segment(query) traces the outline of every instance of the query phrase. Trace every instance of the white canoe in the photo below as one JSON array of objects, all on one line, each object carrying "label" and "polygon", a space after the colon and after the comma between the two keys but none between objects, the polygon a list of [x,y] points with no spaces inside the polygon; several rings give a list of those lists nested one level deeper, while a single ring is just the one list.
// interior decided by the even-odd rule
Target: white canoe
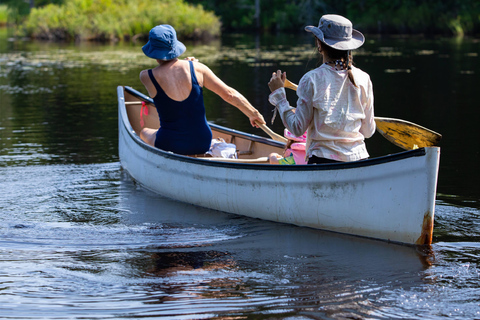
[{"label": "white canoe", "polygon": [[[283,153],[284,144],[269,139],[211,124],[214,138],[219,137],[235,144],[239,152],[239,160],[232,160],[180,155],[154,148],[146,144],[139,138],[141,101],[152,99],[131,88],[121,86],[117,88],[119,120],[119,155],[122,166],[136,182],[146,188],[163,196],[184,202],[216,210],[262,219],[407,244],[432,244],[436,190],[439,164],[440,147],[429,147],[406,151],[396,154],[349,163],[318,165],[270,165],[265,161],[271,152]],[[159,128],[158,116],[154,107],[149,105],[149,114],[142,116],[146,126]]]}]

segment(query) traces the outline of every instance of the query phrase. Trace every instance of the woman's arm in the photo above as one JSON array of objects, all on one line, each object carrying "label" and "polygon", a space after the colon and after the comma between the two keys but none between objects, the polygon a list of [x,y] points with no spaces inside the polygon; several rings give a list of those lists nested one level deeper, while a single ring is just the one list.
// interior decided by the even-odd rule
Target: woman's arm
[{"label": "woman's arm", "polygon": [[313,118],[313,111],[312,100],[313,94],[312,89],[308,82],[303,77],[297,89],[298,100],[296,109],[289,105],[289,103],[286,97],[286,93],[284,88],[284,84],[286,77],[286,73],[282,74],[279,69],[277,72],[272,74],[272,77],[268,85],[272,93],[269,97],[270,103],[274,105],[279,111],[280,116],[285,126],[289,130],[296,136],[302,136],[308,127]]},{"label": "woman's arm", "polygon": [[257,109],[253,107],[245,97],[233,88],[228,86],[211,71],[206,65],[199,63],[195,64],[196,70],[201,72],[203,76],[203,86],[208,89],[212,91],[218,95],[225,101],[230,104],[236,107],[246,115],[249,119],[252,126],[257,127],[256,121],[261,124],[265,124],[265,121],[263,117],[258,111]]}]

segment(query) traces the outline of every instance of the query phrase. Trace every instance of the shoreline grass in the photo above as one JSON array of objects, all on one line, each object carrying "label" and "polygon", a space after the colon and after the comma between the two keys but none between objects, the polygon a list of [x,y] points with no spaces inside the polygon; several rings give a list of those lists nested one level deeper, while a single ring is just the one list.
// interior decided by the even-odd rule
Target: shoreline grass
[{"label": "shoreline grass", "polygon": [[88,0],[66,0],[63,5],[50,4],[41,8],[34,8],[21,26],[22,34],[32,38],[50,40],[94,40],[109,41],[126,40],[147,37],[150,29],[159,24],[171,24],[176,30],[179,38],[195,39],[217,37],[220,33],[220,20],[212,12],[204,10],[201,5],[191,5],[182,0],[98,0],[94,1]]},{"label": "shoreline grass", "polygon": [[8,22],[9,10],[7,5],[0,5],[0,27],[6,26]]}]

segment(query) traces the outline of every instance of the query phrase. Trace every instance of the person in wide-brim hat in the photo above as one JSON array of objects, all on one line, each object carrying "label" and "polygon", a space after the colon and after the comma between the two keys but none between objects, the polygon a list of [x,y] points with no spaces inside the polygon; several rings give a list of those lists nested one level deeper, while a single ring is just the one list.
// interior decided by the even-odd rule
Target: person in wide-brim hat
[{"label": "person in wide-brim hat", "polygon": [[142,128],[140,138],[148,144],[163,150],[185,155],[204,154],[210,149],[212,138],[212,133],[207,121],[203,96],[204,87],[214,92],[230,104],[235,106],[247,116],[252,126],[256,127],[265,124],[263,117],[238,91],[228,86],[213,73],[208,67],[192,57],[182,60],[178,59],[186,50],[185,45],[178,40],[176,32],[172,26],[164,24],[152,28],[149,33],[149,40],[142,48],[145,55],[157,61],[158,65],[152,69],[140,71],[140,79],[150,95],[153,99],[160,120],[160,128]]},{"label": "person in wide-brim hat", "polygon": [[273,73],[268,85],[271,91],[269,101],[279,113],[285,127],[295,136],[300,136],[307,130],[306,156],[308,164],[317,164],[354,161],[365,159],[369,157],[364,140],[372,136],[376,129],[373,108],[373,88],[369,75],[358,68],[354,67],[351,51],[360,47],[364,44],[365,38],[362,33],[354,29],[352,23],[346,18],[338,15],[328,14],[320,18],[318,27],[312,26],[305,27],[306,31],[312,33],[315,37],[315,45],[322,58],[322,64],[317,68],[306,73],[299,82],[296,93],[298,97],[296,108],[292,107],[286,97],[284,85],[286,78],[286,73],[279,70]]}]

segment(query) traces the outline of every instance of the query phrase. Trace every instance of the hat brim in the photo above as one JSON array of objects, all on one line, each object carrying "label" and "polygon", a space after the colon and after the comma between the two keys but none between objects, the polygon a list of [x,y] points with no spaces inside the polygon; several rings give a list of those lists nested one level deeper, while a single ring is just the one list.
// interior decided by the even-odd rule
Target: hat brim
[{"label": "hat brim", "polygon": [[341,40],[331,39],[325,38],[323,33],[318,27],[312,26],[306,26],[305,30],[312,33],[321,41],[327,45],[335,49],[340,50],[353,50],[358,48],[362,46],[365,42],[365,38],[363,34],[357,30],[352,29],[352,38],[348,40]]},{"label": "hat brim", "polygon": [[305,29],[305,31],[313,33],[317,38],[323,42],[324,41],[324,37],[323,33],[318,27],[312,26],[306,26]]},{"label": "hat brim", "polygon": [[183,54],[186,50],[185,45],[181,42],[177,40],[171,49],[163,49],[155,48],[149,40],[142,48],[142,50],[146,56],[153,59],[164,60],[171,60]]}]

